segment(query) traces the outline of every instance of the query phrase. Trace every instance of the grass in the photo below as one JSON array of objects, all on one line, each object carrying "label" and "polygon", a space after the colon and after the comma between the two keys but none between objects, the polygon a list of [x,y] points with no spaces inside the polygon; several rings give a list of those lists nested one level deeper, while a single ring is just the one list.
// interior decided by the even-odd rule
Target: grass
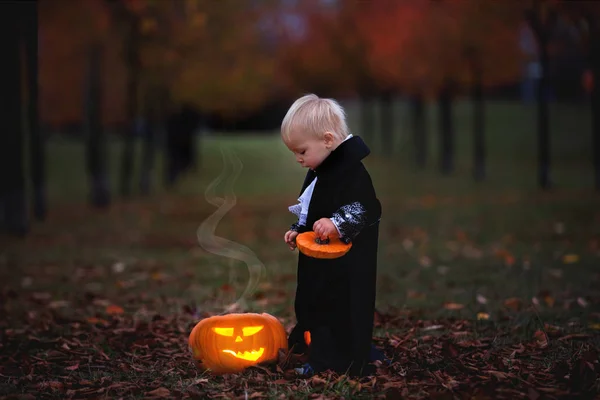
[{"label": "grass", "polygon": [[[466,319],[474,325],[470,338],[484,337],[492,326],[506,326],[511,334],[501,335],[493,343],[500,348],[521,342],[541,328],[550,331],[558,325],[564,334],[592,331],[600,327],[598,262],[600,257],[600,196],[592,191],[590,111],[577,106],[553,105],[551,126],[554,190],[545,193],[536,188],[534,107],[505,103],[490,104],[487,115],[488,179],[476,184],[470,177],[470,110],[468,104],[458,103],[455,112],[457,127],[457,168],[453,176],[439,176],[432,161],[424,172],[412,168],[407,106],[399,101],[394,108],[398,118],[394,158],[382,158],[377,126],[370,132],[358,132],[373,149],[373,155],[366,160],[384,209],[380,233],[379,273],[377,309],[385,315],[411,316],[403,323],[380,324],[375,331],[378,338],[405,337],[421,321]],[[118,304],[133,326],[161,317],[189,316],[170,330],[185,339],[191,322],[206,312],[220,312],[243,293],[251,273],[245,264],[202,250],[196,236],[199,225],[217,209],[207,202],[204,191],[223,169],[222,147],[232,149],[244,166],[234,188],[237,203],[216,226],[216,234],[252,250],[264,266],[264,274],[256,289],[245,299],[244,310],[267,311],[292,323],[296,254],[289,251],[281,239],[292,219],[286,207],[295,202],[304,174],[276,135],[251,135],[240,137],[222,134],[203,137],[200,143],[201,168],[187,175],[172,192],[159,187],[152,196],[118,199],[105,211],[92,210],[86,203],[87,192],[82,144],[54,137],[48,144],[48,191],[51,212],[47,221],[35,224],[27,239],[0,238],[0,277],[2,281],[3,317],[11,330],[41,325],[49,313],[69,321],[95,318],[110,323],[105,307]],[[71,372],[81,379],[93,380],[108,376],[115,382],[128,380],[128,373],[143,381],[157,379],[156,373],[132,370],[119,377],[113,372],[89,368]],[[335,381],[304,386],[299,397],[325,391],[352,398],[352,386]],[[175,371],[164,377],[166,387],[172,389],[226,384],[227,380],[198,384],[202,376],[183,377]],[[116,194],[120,143],[112,138],[109,144],[111,184]],[[582,349],[555,347],[544,356],[545,363],[571,357]],[[77,333],[80,328],[67,325],[41,332],[42,341]],[[435,160],[435,108],[430,108],[431,161]],[[99,343],[110,358],[123,351],[110,340]],[[347,103],[350,126],[356,132],[356,104]],[[423,333],[444,335],[455,329],[444,323],[444,329]],[[284,389],[277,384],[266,391],[276,397]],[[45,359],[43,351],[33,348],[28,353]],[[155,172],[158,182],[161,165],[160,159]],[[166,369],[157,360],[156,371]],[[10,384],[13,391],[21,386]]]}]

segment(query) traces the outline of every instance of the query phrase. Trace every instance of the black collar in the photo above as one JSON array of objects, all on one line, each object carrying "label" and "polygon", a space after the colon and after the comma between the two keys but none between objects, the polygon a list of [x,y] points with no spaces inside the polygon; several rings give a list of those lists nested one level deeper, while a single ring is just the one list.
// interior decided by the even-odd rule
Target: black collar
[{"label": "black collar", "polygon": [[318,178],[321,179],[335,178],[342,174],[352,167],[359,163],[370,154],[370,149],[359,136],[354,136],[343,142],[316,168],[315,172]]}]

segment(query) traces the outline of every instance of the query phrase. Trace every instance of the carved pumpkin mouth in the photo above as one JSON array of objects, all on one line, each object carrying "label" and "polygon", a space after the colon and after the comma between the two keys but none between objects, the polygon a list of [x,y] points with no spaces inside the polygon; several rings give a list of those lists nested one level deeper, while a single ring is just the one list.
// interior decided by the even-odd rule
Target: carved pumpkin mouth
[{"label": "carved pumpkin mouth", "polygon": [[249,361],[255,361],[259,359],[263,354],[265,350],[262,346],[258,351],[256,350],[240,352],[236,352],[232,350],[223,350],[224,353],[228,353],[237,358]]}]

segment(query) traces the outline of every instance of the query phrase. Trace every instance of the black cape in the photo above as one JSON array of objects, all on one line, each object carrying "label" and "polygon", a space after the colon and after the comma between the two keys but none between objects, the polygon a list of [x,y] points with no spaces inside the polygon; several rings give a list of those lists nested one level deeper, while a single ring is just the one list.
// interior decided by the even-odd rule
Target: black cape
[{"label": "black cape", "polygon": [[[297,322],[289,337],[289,345],[293,352],[300,353],[308,352],[308,362],[316,372],[331,369],[339,373],[348,373],[352,375],[363,375],[373,372],[369,360],[372,338],[375,299],[379,221],[381,214],[381,206],[376,194],[369,174],[361,161],[371,152],[360,137],[354,136],[338,146],[315,171],[308,171],[300,193],[317,177],[308,212],[306,225],[292,224],[292,229],[302,232],[311,231],[314,223],[321,218],[330,218],[335,221],[342,234],[342,240],[353,242],[350,251],[340,258],[327,260],[314,258],[299,254],[295,310]],[[304,336],[305,330],[311,333],[310,349],[305,345]]]}]

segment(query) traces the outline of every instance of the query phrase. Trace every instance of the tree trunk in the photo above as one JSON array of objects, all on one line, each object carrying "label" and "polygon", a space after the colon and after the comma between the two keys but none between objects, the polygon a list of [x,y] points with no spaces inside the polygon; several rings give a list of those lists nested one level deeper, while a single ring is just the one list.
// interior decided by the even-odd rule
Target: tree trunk
[{"label": "tree trunk", "polygon": [[21,4],[13,2],[0,2],[0,36],[3,49],[1,51],[4,57],[3,72],[0,76],[0,109],[2,113],[2,126],[4,130],[0,135],[0,222],[9,234],[23,236],[27,234],[29,227],[26,198],[26,191],[24,167],[24,151],[23,116],[21,77],[22,65],[21,40],[21,27],[27,23],[21,18],[25,15]]},{"label": "tree trunk", "polygon": [[420,94],[411,97],[411,104],[413,116],[413,138],[415,149],[415,163],[417,168],[421,169],[425,169],[427,161],[427,150],[428,146],[425,113],[425,103],[423,98]]},{"label": "tree trunk", "polygon": [[440,172],[445,175],[452,174],[454,167],[454,130],[452,114],[452,96],[450,84],[446,83],[442,89],[438,97],[439,105],[439,120],[440,142]]},{"label": "tree trunk", "polygon": [[[141,127],[142,141],[142,153],[140,177],[140,190],[141,194],[146,195],[150,194],[152,186],[152,180],[154,164],[156,141],[156,131],[158,127],[156,126],[158,107],[154,106],[149,108],[147,105],[143,123]],[[153,97],[147,100],[155,105],[158,100]]]},{"label": "tree trunk", "polygon": [[372,135],[374,127],[374,122],[371,98],[371,96],[365,93],[360,95],[361,121],[361,135]]},{"label": "tree trunk", "polygon": [[25,35],[27,86],[27,123],[29,135],[31,176],[33,196],[33,215],[39,222],[45,219],[47,212],[47,204],[45,184],[45,141],[43,136],[40,131],[39,120],[38,93],[38,12],[37,7],[39,1],[36,0],[22,3],[26,7],[27,17],[27,21],[24,25],[26,31]]},{"label": "tree trunk", "polygon": [[121,181],[120,190],[122,196],[127,197],[131,194],[131,183],[133,166],[134,150],[134,146],[136,134],[136,123],[138,115],[139,62],[139,35],[138,22],[135,17],[130,17],[130,34],[126,42],[128,79],[127,84],[127,117],[129,121],[129,128],[124,134],[124,144],[121,161]]},{"label": "tree trunk", "polygon": [[391,157],[393,153],[393,100],[391,91],[386,90],[380,95],[381,103],[381,137],[383,149],[383,154],[387,157]]},{"label": "tree trunk", "polygon": [[557,16],[552,10],[539,8],[545,5],[538,2],[526,12],[526,18],[536,38],[539,51],[540,75],[536,91],[537,103],[538,153],[538,185],[543,189],[551,188],[550,167],[550,144],[549,121],[548,99],[549,89],[549,66],[548,43],[551,32],[556,22]]},{"label": "tree trunk", "polygon": [[590,30],[590,63],[592,74],[594,80],[591,95],[592,121],[592,140],[593,156],[594,178],[594,185],[596,190],[600,192],[600,28],[596,25],[599,21],[593,21],[594,23]]},{"label": "tree trunk", "polygon": [[146,123],[142,129],[143,140],[142,155],[140,177],[140,192],[144,195],[149,195],[151,192],[155,150],[155,133],[156,127],[150,123]]},{"label": "tree trunk", "polygon": [[485,168],[485,160],[486,156],[485,147],[485,124],[484,120],[485,116],[485,112],[483,95],[482,76],[481,70],[478,66],[474,66],[473,69],[474,77],[474,81],[472,89],[473,117],[473,158],[474,156],[473,175],[475,181],[484,181],[486,173]]},{"label": "tree trunk", "polygon": [[101,77],[102,75],[100,66],[103,59],[103,49],[101,44],[96,43],[91,46],[89,56],[85,100],[85,122],[87,137],[87,168],[90,179],[90,200],[92,205],[99,208],[107,207],[110,203],[110,195],[107,175],[106,170],[106,152],[102,122],[102,94]]},{"label": "tree trunk", "polygon": [[538,183],[542,189],[547,189],[551,187],[550,168],[550,145],[548,100],[549,86],[548,72],[549,70],[549,61],[546,36],[543,32],[538,35],[540,54],[540,60],[541,74],[537,89],[537,99],[538,107],[537,111],[538,127]]}]

